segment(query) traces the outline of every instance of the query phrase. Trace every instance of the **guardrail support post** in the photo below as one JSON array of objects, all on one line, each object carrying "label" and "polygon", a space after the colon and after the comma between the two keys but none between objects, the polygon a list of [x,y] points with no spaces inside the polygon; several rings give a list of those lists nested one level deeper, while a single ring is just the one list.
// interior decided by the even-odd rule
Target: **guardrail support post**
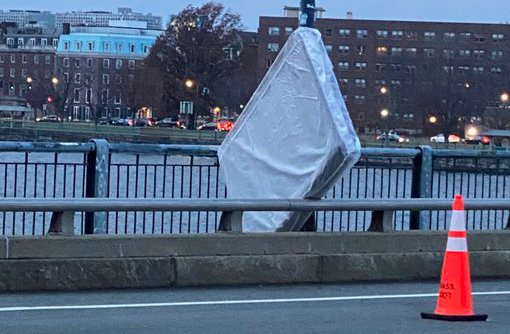
[{"label": "guardrail support post", "polygon": [[[432,188],[433,164],[433,149],[429,146],[421,146],[417,148],[421,151],[421,154],[415,158],[414,165],[412,182],[411,195],[412,198],[431,198]],[[430,212],[420,211],[410,213],[410,230],[421,230],[425,229],[425,222],[430,216]]]},{"label": "guardrail support post", "polygon": [[48,235],[63,236],[67,236],[74,235],[74,222],[75,212],[53,212],[52,215],[48,232]]},{"label": "guardrail support post", "polygon": [[242,221],[243,211],[223,211],[218,228],[218,232],[233,232],[242,233]]},{"label": "guardrail support post", "polygon": [[[95,150],[87,154],[86,187],[86,198],[108,198],[109,162],[109,144],[107,140],[101,139],[95,139],[91,141],[95,144]],[[85,234],[106,234],[106,212],[88,213],[85,214]]]},{"label": "guardrail support post", "polygon": [[393,225],[394,215],[394,211],[372,211],[372,217],[370,226],[368,230],[370,232],[386,232],[394,230]]}]

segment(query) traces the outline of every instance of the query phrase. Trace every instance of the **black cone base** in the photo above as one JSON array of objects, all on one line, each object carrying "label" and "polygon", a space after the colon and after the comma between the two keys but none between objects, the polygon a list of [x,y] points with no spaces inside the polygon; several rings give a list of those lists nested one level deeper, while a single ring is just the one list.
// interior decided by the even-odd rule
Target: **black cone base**
[{"label": "black cone base", "polygon": [[443,315],[432,313],[421,313],[421,317],[424,319],[428,319],[439,320],[456,322],[471,321],[486,321],[488,317],[488,315],[467,315],[469,316],[463,315],[456,316],[454,315]]}]

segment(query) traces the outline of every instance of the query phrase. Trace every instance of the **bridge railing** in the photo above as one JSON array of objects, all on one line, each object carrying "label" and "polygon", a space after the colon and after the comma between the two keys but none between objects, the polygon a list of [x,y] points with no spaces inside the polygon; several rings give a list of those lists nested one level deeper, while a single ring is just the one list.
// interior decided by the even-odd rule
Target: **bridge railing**
[{"label": "bridge railing", "polygon": [[[0,142],[0,198],[36,199],[67,198],[131,199],[135,202],[144,199],[168,200],[187,199],[221,199],[226,197],[225,181],[219,171],[216,146],[186,145],[116,144],[95,140],[88,143],[30,143]],[[357,165],[325,196],[324,200],[341,199],[370,199],[374,203],[388,199],[434,198],[450,200],[458,192],[469,198],[482,198],[495,199],[508,197],[510,189],[510,152],[495,150],[435,150],[426,146],[406,149],[380,148],[365,148]],[[127,212],[111,211],[107,212],[82,212],[75,215],[75,225],[79,227],[77,233],[93,233],[95,220],[106,221],[106,233],[117,234],[144,233],[214,233],[218,228],[220,211],[195,212],[181,211],[135,211]],[[368,231],[374,210],[353,210],[319,210],[314,214],[318,232]],[[51,217],[50,212],[0,212],[0,235],[40,235],[46,233]],[[395,230],[422,229],[445,229],[447,224],[447,212],[443,210],[426,210],[414,212],[404,207],[394,213],[392,219]],[[472,229],[500,229],[505,227],[508,220],[508,211],[501,209],[468,211],[468,226]]]}]

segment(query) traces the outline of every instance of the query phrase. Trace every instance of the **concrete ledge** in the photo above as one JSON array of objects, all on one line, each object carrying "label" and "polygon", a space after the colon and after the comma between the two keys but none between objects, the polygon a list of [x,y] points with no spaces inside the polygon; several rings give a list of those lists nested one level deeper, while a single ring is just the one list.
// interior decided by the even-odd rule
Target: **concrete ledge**
[{"label": "concrete ledge", "polygon": [[[446,244],[446,232],[397,232],[393,233],[362,233],[332,234],[298,233],[254,235],[234,235],[228,234],[185,236],[84,236],[59,238],[53,237],[25,237],[0,239],[0,291],[70,290],[128,288],[149,288],[224,285],[315,283],[438,279]],[[510,232],[470,233],[469,242],[472,274],[474,278],[510,278]]]}]

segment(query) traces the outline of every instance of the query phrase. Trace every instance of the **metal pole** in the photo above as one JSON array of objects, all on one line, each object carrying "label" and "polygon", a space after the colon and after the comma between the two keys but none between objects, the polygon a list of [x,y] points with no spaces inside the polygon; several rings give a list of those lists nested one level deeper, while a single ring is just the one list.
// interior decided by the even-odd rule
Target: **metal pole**
[{"label": "metal pole", "polygon": [[315,16],[315,0],[301,0],[299,22],[300,26],[305,27],[314,28]]}]

